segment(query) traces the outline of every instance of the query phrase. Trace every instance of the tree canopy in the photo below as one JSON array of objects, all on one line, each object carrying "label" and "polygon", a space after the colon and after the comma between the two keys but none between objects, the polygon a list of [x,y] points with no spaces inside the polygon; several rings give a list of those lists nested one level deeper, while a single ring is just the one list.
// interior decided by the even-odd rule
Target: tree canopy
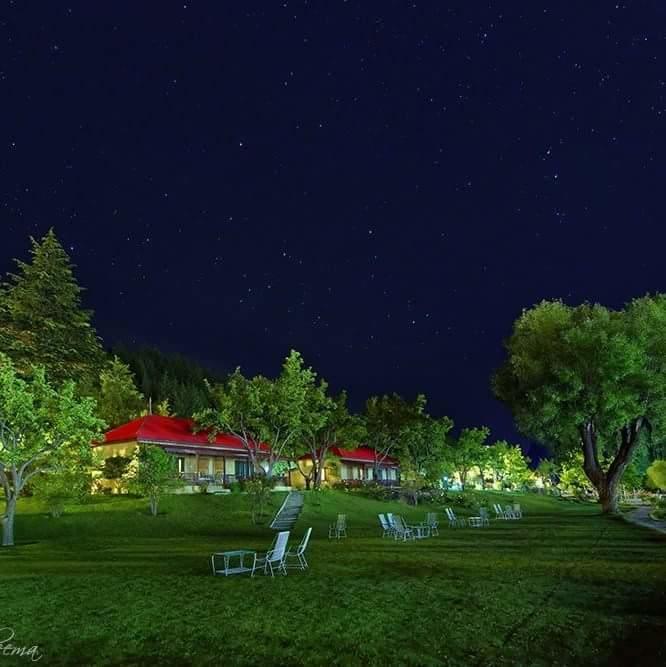
[{"label": "tree canopy", "polygon": [[634,300],[622,310],[614,311],[597,304],[571,307],[559,301],[546,301],[524,312],[514,325],[513,333],[506,343],[507,359],[494,378],[493,384],[497,396],[509,406],[521,431],[553,448],[557,454],[565,456],[576,450],[582,451],[585,473],[598,492],[604,511],[615,511],[617,507],[617,487],[636,447],[642,430],[649,427],[654,434],[663,432],[666,401],[666,296],[656,295]]},{"label": "tree canopy", "polygon": [[103,424],[95,415],[95,405],[92,399],[79,397],[74,383],[70,380],[55,388],[47,379],[44,369],[39,367],[33,369],[29,378],[20,377],[12,362],[6,355],[0,354],[0,482],[4,490],[6,508],[3,518],[3,545],[12,545],[14,540],[14,519],[17,499],[27,481],[36,475],[56,471],[69,457],[77,454],[84,460],[90,458],[90,443],[100,435]]},{"label": "tree canopy", "polygon": [[271,478],[276,462],[326,419],[322,411],[313,409],[314,404],[325,405],[325,384],[317,383],[317,374],[305,365],[299,352],[292,350],[284,362],[279,377],[273,380],[260,375],[248,379],[237,369],[224,384],[216,385],[212,391],[215,407],[204,410],[194,415],[199,428],[207,430],[211,437],[220,432],[230,433],[237,436],[247,452],[256,473],[264,474],[257,456],[260,443],[269,443],[266,474]]},{"label": "tree canopy", "polygon": [[106,357],[92,323],[92,312],[82,307],[81,298],[83,290],[76,281],[73,264],[54,233],[51,229],[41,241],[32,239],[31,262],[17,260],[18,272],[11,275],[0,287],[0,349],[12,359],[18,372],[27,376],[34,365],[44,367],[51,382],[59,383],[65,380],[74,380],[86,390],[93,388]]},{"label": "tree canopy", "polygon": [[146,401],[136,387],[133,375],[129,367],[116,356],[111,360],[100,373],[100,385],[98,399],[98,414],[109,426],[114,427],[139,416],[147,409]]}]

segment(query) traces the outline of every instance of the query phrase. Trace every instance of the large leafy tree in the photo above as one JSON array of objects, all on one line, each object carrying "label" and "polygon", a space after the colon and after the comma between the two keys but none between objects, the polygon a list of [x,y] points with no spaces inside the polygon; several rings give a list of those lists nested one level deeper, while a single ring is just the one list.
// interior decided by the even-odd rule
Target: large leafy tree
[{"label": "large leafy tree", "polygon": [[0,351],[11,357],[18,371],[27,376],[33,366],[44,366],[50,381],[57,383],[70,379],[76,381],[80,387],[90,390],[95,384],[105,359],[104,352],[92,324],[92,312],[82,308],[81,299],[82,289],[75,279],[72,262],[51,229],[41,241],[32,240],[31,262],[17,261],[18,269],[0,288]]},{"label": "large leafy tree", "polygon": [[146,408],[145,399],[137,389],[134,381],[134,377],[128,366],[115,356],[100,373],[100,385],[98,399],[98,414],[109,426],[116,426],[139,416]]},{"label": "large leafy tree", "polygon": [[510,407],[518,426],[525,434],[551,446],[560,457],[579,451],[582,455],[584,472],[597,492],[604,512],[617,512],[618,487],[623,474],[640,442],[640,434],[645,428],[660,435],[666,409],[666,296],[656,295],[635,300],[618,312],[596,304],[570,307],[559,301],[546,301],[524,312],[514,325],[513,333],[506,343],[507,359],[496,375],[493,382],[496,395]]},{"label": "large leafy tree", "polygon": [[[335,397],[327,397],[325,391],[325,385],[319,385],[319,391],[310,392],[310,400],[307,408],[309,419],[303,440],[295,444],[293,458],[304,478],[308,489],[313,485],[315,489],[319,489],[322,481],[322,474],[327,462],[332,458],[330,454],[332,447],[337,446],[353,448],[359,445],[366,436],[363,420],[348,411],[346,391]],[[308,455],[308,465],[302,464],[298,459],[303,452]]]},{"label": "large leafy tree", "polygon": [[260,375],[250,379],[244,377],[238,369],[231,375],[225,384],[216,386],[212,391],[216,406],[194,415],[199,428],[208,431],[211,437],[220,432],[234,434],[243,445],[253,465],[255,473],[263,474],[264,470],[260,463],[259,443],[268,443],[269,449],[265,454],[267,476],[272,477],[275,464],[313,429],[312,394],[322,390],[317,381],[317,374],[310,368],[305,366],[301,354],[293,350],[285,360],[279,377],[273,380]]},{"label": "large leafy tree", "polygon": [[495,442],[492,446],[486,448],[487,452],[486,464],[492,469],[494,478],[504,486],[519,486],[527,482],[531,475],[529,467],[530,459],[524,455],[521,448],[517,445],[512,445],[504,440]]},{"label": "large leafy tree", "polygon": [[458,474],[460,480],[461,488],[465,489],[469,474],[474,467],[482,467],[485,457],[485,451],[484,444],[490,433],[487,427],[463,428],[458,437],[448,444],[446,456],[446,462],[449,470]]},{"label": "large leafy tree", "polygon": [[43,367],[33,369],[29,378],[20,377],[10,359],[5,355],[0,354],[0,483],[4,491],[5,511],[2,520],[2,545],[14,545],[14,522],[18,497],[27,482],[36,475],[59,471],[66,461],[77,455],[83,459],[90,456],[90,442],[99,436],[104,423],[95,416],[95,405],[92,399],[78,397],[74,383],[69,380],[56,388],[47,380]]},{"label": "large leafy tree", "polygon": [[453,421],[448,417],[435,418],[424,412],[406,421],[401,430],[401,444],[399,455],[402,471],[407,473],[406,477],[413,477],[423,484],[438,481],[444,469],[447,452],[447,436],[453,427]]},{"label": "large leafy tree", "polygon": [[403,442],[404,429],[416,419],[423,414],[426,402],[425,396],[420,395],[411,403],[395,393],[390,395],[374,396],[367,400],[363,416],[368,437],[368,443],[374,448],[374,468],[375,478],[379,479],[379,470],[388,458],[398,454]]}]

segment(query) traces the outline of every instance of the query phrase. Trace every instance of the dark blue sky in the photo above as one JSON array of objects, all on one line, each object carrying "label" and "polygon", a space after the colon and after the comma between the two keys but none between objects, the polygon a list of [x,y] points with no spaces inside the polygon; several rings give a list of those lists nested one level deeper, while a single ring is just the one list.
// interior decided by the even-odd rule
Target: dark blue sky
[{"label": "dark blue sky", "polygon": [[8,2],[0,16],[0,153],[0,270],[11,269],[10,257],[26,255],[28,237],[54,227],[72,255],[104,341],[149,342],[227,369],[239,364],[249,373],[275,373],[290,347],[297,348],[337,388],[347,387],[356,407],[372,392],[427,393],[432,412],[450,414],[459,426],[488,424],[496,437],[516,438],[510,417],[490,394],[489,377],[502,358],[501,343],[521,309],[545,298],[561,297],[572,304],[588,299],[616,306],[647,291],[664,290],[664,190],[666,98],[666,13],[661,2],[448,3],[440,2]]}]

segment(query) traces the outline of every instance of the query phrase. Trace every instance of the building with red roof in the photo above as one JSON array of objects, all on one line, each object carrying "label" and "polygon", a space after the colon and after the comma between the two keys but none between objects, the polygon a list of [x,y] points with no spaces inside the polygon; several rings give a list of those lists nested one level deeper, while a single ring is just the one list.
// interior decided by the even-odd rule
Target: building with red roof
[{"label": "building with red roof", "polygon": [[[103,459],[119,456],[130,457],[139,445],[146,444],[157,445],[176,457],[179,473],[184,479],[199,482],[212,482],[227,483],[248,477],[252,475],[250,456],[243,442],[234,435],[219,434],[212,440],[206,432],[195,433],[194,422],[189,419],[156,415],[146,415],[112,429],[106,433],[102,442],[92,444],[94,448],[103,452]],[[268,445],[262,444],[256,447],[259,460],[268,453]]]},{"label": "building with red roof", "polygon": [[[363,445],[351,450],[336,446],[329,448],[327,459],[324,463],[322,481],[329,486],[339,481],[348,484],[377,483],[389,485],[400,484],[400,461],[394,457],[378,455],[373,448]],[[299,458],[299,468],[303,468],[307,473],[313,459],[309,453]],[[293,485],[300,487],[305,486],[305,480],[302,474],[294,475],[292,470],[291,480]]]},{"label": "building with red roof", "polygon": [[[207,432],[195,432],[194,420],[156,415],[146,415],[107,431],[102,442],[92,444],[95,449],[102,452],[105,459],[121,456],[130,458],[139,445],[158,445],[176,458],[178,471],[182,479],[193,484],[214,483],[227,485],[232,482],[250,477],[253,473],[250,455],[244,443],[234,435],[220,434],[211,439]],[[393,457],[378,458],[373,448],[362,446],[351,450],[340,447],[331,447],[323,471],[323,482],[329,485],[339,481],[350,483],[374,482],[390,484],[399,482],[399,461]],[[305,478],[296,468],[289,470],[288,484],[298,487],[305,487]],[[259,463],[270,452],[267,444],[255,446]],[[298,468],[307,470],[310,457],[306,455],[300,458]]]}]

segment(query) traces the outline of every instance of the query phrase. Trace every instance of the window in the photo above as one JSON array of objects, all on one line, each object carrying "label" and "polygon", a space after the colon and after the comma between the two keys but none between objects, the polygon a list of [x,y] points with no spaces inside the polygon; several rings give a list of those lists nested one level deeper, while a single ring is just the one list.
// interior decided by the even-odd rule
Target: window
[{"label": "window", "polygon": [[249,461],[245,460],[237,460],[234,462],[235,470],[235,476],[240,479],[246,478],[250,477],[250,470]]}]

